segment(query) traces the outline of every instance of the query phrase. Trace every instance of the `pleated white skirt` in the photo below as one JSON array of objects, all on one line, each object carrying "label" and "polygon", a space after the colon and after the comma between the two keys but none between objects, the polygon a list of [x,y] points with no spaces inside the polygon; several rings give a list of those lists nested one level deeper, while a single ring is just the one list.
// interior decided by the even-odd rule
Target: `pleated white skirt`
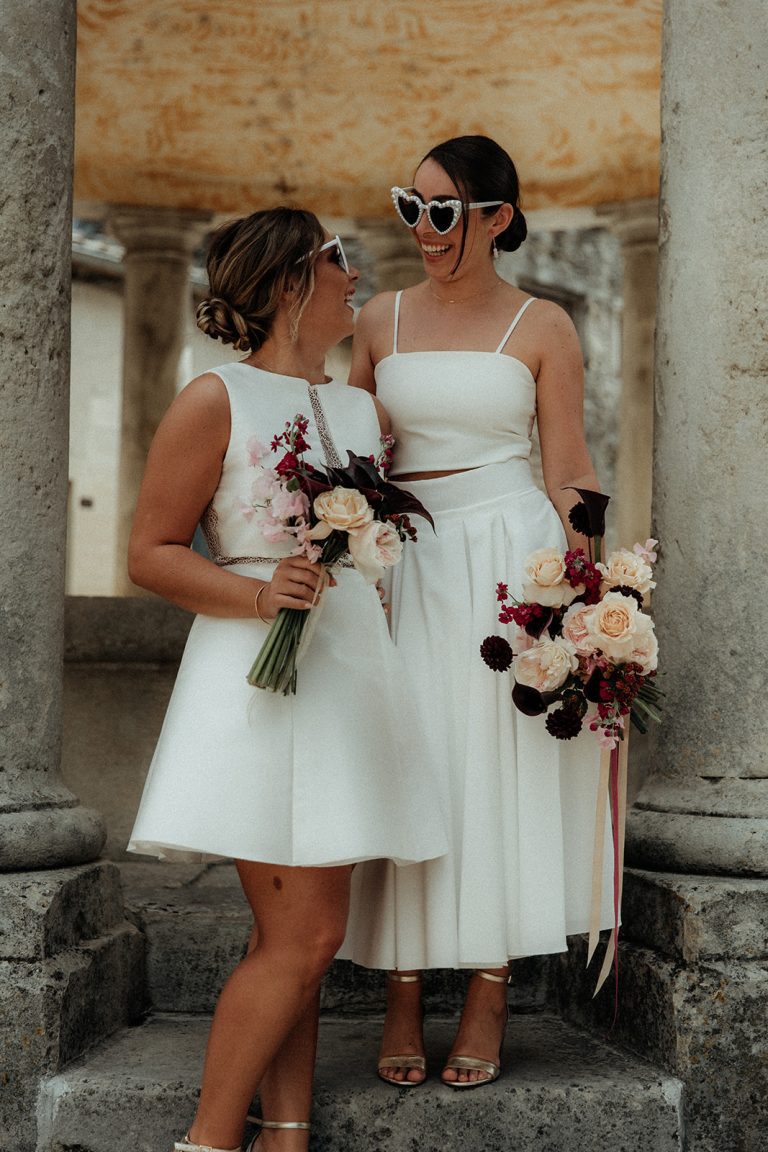
[{"label": "pleated white skirt", "polygon": [[[228,857],[297,866],[328,866],[382,857],[408,862],[427,859],[448,849],[443,816],[435,797],[438,787],[405,683],[401,659],[392,643],[377,592],[350,568],[337,572],[338,586],[326,589],[315,630],[298,671],[298,694],[285,697],[251,687],[245,679],[269,628],[258,621],[198,616],[193,623],[129,844],[129,850],[177,860]],[[258,576],[269,579],[273,567],[260,564]],[[253,566],[237,565],[231,570],[253,575]]]},{"label": "pleated white skirt", "polygon": [[[565,545],[564,532],[552,504],[533,482],[527,460],[515,460],[450,476],[405,484],[435,516],[436,536],[424,526],[393,575],[392,632],[407,667],[411,690],[441,769],[436,804],[449,812],[451,851],[442,858],[396,870],[384,860],[355,868],[348,934],[340,954],[365,966],[390,969],[501,966],[509,958],[565,951],[567,935],[587,931],[589,924],[599,757],[598,743],[589,731],[570,741],[556,741],[545,730],[543,717],[529,718],[516,711],[510,699],[512,677],[489,670],[479,655],[480,642],[489,634],[513,635],[499,623],[495,587],[502,580],[520,597],[524,560],[534,548]],[[600,926],[612,927],[610,830],[607,825]]]}]

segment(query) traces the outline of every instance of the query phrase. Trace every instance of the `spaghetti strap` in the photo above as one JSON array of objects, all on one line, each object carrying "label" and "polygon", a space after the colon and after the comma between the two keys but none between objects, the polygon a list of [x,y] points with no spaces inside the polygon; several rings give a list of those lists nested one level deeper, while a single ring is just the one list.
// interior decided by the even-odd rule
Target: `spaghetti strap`
[{"label": "spaghetti strap", "polygon": [[394,315],[393,340],[393,348],[392,353],[393,355],[397,354],[398,333],[399,315],[400,301],[402,293],[402,289],[396,292],[395,298]]},{"label": "spaghetti strap", "polygon": [[512,322],[506,331],[500,343],[495,351],[497,355],[500,354],[526,310],[534,301],[536,297],[529,297],[523,304],[515,316]]}]

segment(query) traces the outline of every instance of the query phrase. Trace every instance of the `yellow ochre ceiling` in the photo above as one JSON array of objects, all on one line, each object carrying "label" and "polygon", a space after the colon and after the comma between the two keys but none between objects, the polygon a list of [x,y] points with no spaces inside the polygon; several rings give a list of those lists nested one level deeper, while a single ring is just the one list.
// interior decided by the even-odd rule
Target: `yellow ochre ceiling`
[{"label": "yellow ochre ceiling", "polygon": [[408,182],[421,155],[437,141],[462,133],[485,133],[503,143],[518,164],[527,209],[576,207],[657,195],[658,183],[661,0],[299,0],[78,0],[78,33],[75,194],[80,201],[164,206],[232,213],[290,200],[330,216],[375,217],[389,214],[389,185]]}]

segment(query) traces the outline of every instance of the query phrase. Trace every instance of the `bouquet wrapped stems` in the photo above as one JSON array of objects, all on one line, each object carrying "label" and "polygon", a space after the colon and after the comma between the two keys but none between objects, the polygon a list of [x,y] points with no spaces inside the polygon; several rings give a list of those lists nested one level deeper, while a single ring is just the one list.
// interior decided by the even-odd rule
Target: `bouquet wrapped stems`
[{"label": "bouquet wrapped stems", "polygon": [[318,583],[312,607],[308,609],[284,608],[280,609],[248,674],[247,681],[253,686],[284,695],[296,694],[297,671],[301,656],[306,646],[302,641],[308,636],[306,630],[329,576],[331,567],[343,556],[347,549],[345,538],[334,532],[324,543],[320,560],[324,570]]}]

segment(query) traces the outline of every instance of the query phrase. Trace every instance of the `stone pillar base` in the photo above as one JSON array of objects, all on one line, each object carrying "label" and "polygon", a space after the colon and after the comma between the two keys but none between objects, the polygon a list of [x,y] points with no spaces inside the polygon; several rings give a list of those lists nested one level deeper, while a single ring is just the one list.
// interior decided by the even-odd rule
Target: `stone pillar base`
[{"label": "stone pillar base", "polygon": [[613,982],[610,978],[595,1000],[591,1000],[598,962],[585,972],[586,944],[580,937],[554,970],[553,997],[568,1018],[599,1030],[677,1076],[685,1085],[683,1100],[687,1152],[754,1152],[763,1147],[768,1126],[768,1036],[764,1025],[768,1014],[768,969],[765,944],[768,933],[768,884],[765,880],[651,873],[629,870],[625,873],[623,942],[620,948],[618,1019],[611,1032],[614,1007]]},{"label": "stone pillar base", "polygon": [[18,1152],[34,1152],[38,1147],[38,1122],[46,1126],[36,1111],[41,1078],[58,1072],[66,1063],[145,1010],[143,987],[143,936],[125,920],[118,867],[103,862],[85,867],[0,875],[0,1022],[1,1073],[0,1078],[0,1147]]},{"label": "stone pillar base", "polygon": [[16,810],[0,812],[0,872],[66,866],[85,863],[98,857],[106,837],[106,828],[102,817],[97,811],[80,805],[74,801],[71,807],[58,806],[38,809]]}]

